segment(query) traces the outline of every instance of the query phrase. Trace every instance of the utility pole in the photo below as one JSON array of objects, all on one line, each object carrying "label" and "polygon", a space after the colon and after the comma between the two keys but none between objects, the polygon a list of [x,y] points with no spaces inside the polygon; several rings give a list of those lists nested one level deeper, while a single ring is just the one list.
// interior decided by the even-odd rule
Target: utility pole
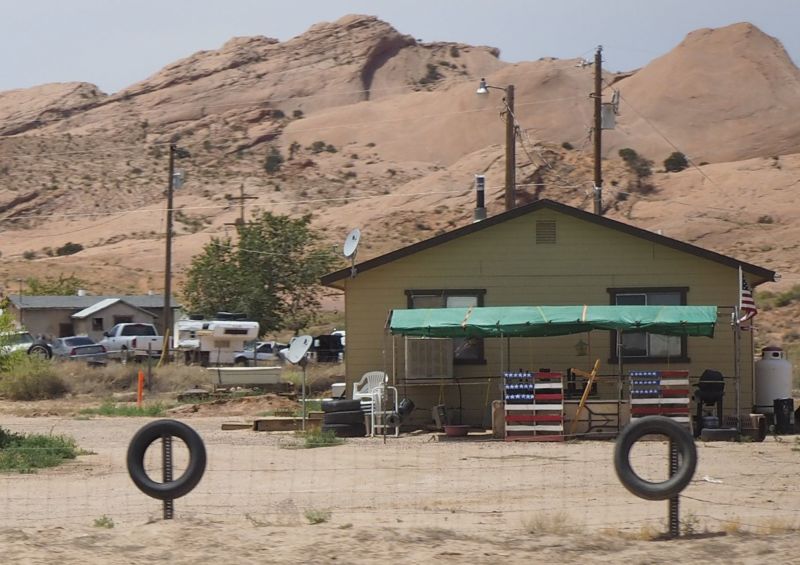
[{"label": "utility pole", "polygon": [[593,96],[594,100],[594,213],[598,215],[602,215],[602,168],[601,160],[602,140],[602,55],[602,46],[598,46],[596,50],[594,62],[595,78],[595,87]]},{"label": "utility pole", "polygon": [[[163,351],[169,351],[169,335],[172,331],[171,285],[172,283],[171,268],[172,256],[172,243],[173,203],[175,154],[177,149],[175,144],[170,144],[169,153],[169,170],[167,196],[166,225],[166,239],[164,297],[164,303],[162,316],[164,328],[163,334],[164,336]],[[168,353],[164,358],[167,363],[169,359]]]},{"label": "utility pole", "polygon": [[516,135],[516,120],[514,112],[514,85],[509,85],[505,88],[506,120],[506,138],[505,142],[506,146],[505,197],[505,207],[507,211],[515,208],[515,169],[516,161],[515,157]]},{"label": "utility pole", "polygon": [[[240,195],[238,198],[234,197],[233,200],[238,200],[240,207],[240,218],[238,223],[243,225],[245,222],[245,200],[256,200],[258,197],[245,194],[244,189],[244,185],[240,183]],[[229,225],[227,222],[225,225]]]}]

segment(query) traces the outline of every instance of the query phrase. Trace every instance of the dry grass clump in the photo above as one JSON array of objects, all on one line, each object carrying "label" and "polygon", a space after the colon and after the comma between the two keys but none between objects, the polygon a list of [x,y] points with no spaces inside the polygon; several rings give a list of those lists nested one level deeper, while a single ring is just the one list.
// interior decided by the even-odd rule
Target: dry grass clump
[{"label": "dry grass clump", "polygon": [[551,514],[543,514],[523,517],[522,522],[523,529],[529,534],[552,534],[563,535],[574,531],[575,525],[570,522],[568,516],[562,512]]},{"label": "dry grass clump", "polygon": [[[148,366],[131,363],[125,364],[110,362],[104,366],[95,367],[74,363],[53,363],[54,370],[66,381],[70,383],[70,388],[74,393],[106,396],[115,392],[136,391],[139,370],[143,371],[147,382]],[[203,367],[172,364],[164,366],[152,368],[152,392],[178,392],[194,386],[209,385],[211,378],[207,370]]]},{"label": "dry grass clump", "polygon": [[11,400],[28,401],[56,398],[62,396],[69,390],[65,381],[58,373],[50,362],[34,357],[24,355],[14,357],[11,361],[6,363],[0,376],[0,394]]}]

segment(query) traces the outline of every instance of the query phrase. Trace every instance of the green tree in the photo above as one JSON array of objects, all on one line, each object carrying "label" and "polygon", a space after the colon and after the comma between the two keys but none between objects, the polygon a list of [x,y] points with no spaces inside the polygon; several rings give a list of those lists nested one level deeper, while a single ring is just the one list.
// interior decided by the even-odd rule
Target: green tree
[{"label": "green tree", "polygon": [[59,273],[58,277],[46,277],[42,280],[35,277],[30,277],[26,279],[27,293],[30,295],[53,295],[58,296],[75,295],[79,289],[86,289],[88,282],[73,275],[65,276]]},{"label": "green tree", "polygon": [[680,152],[673,152],[664,162],[664,166],[666,171],[671,172],[679,172],[685,169],[689,166],[688,160],[684,154]]},{"label": "green tree", "polygon": [[230,238],[212,238],[201,253],[194,257],[188,270],[183,296],[190,310],[208,316],[213,316],[220,311],[244,312],[248,318],[259,322],[262,333],[285,329],[300,330],[314,321],[319,305],[319,277],[333,268],[337,259],[332,249],[323,245],[319,236],[310,226],[311,217],[307,216],[297,219],[265,212],[248,223],[237,225],[238,243],[234,243]]}]

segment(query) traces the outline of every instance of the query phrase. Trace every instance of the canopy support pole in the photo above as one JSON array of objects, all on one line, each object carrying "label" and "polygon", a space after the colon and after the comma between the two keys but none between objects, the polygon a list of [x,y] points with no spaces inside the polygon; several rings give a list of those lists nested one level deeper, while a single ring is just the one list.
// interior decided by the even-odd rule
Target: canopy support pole
[{"label": "canopy support pole", "polygon": [[740,313],[738,304],[733,310],[734,349],[735,347],[734,356],[735,361],[734,368],[735,394],[735,417],[737,433],[741,433],[740,410],[740,391],[741,361],[741,336]]}]

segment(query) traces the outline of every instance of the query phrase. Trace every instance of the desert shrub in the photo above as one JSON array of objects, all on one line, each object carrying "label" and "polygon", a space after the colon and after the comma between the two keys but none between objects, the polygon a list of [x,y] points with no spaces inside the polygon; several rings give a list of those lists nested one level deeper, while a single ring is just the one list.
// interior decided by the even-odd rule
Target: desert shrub
[{"label": "desert shrub", "polygon": [[31,260],[35,259],[37,255],[35,251],[31,250],[26,250],[23,254],[23,258],[27,260]]},{"label": "desert shrub", "polygon": [[275,109],[271,111],[271,116],[276,119],[282,119],[285,117],[285,113],[281,110],[279,109]]},{"label": "desert shrub", "polygon": [[85,248],[79,243],[67,242],[63,246],[56,248],[56,256],[65,256],[74,254],[81,251]]},{"label": "desert shrub", "polygon": [[273,174],[279,171],[284,161],[284,159],[278,149],[273,146],[270,149],[265,161],[264,166],[266,173]]},{"label": "desert shrub", "polygon": [[302,110],[297,109],[293,111],[293,114],[292,114],[295,119],[300,119],[304,117],[304,114]]},{"label": "desert shrub", "polygon": [[135,404],[129,403],[122,403],[118,404],[111,401],[107,401],[97,408],[89,408],[80,410],[80,414],[87,415],[115,416],[128,417],[159,417],[164,416],[166,407],[160,403],[146,404],[140,407]]},{"label": "desert shrub", "polygon": [[631,171],[635,173],[638,178],[642,179],[652,175],[652,168],[653,162],[641,156],[634,150],[630,148],[624,148],[619,150],[618,154],[623,160]]},{"label": "desert shrub", "polygon": [[323,141],[319,141],[319,140],[314,142],[309,146],[309,150],[313,153],[318,154],[316,153],[320,153],[325,150],[327,144]]},{"label": "desert shrub", "polygon": [[325,509],[319,509],[309,508],[304,511],[304,515],[308,522],[313,525],[323,523],[329,521],[332,515],[332,511]]},{"label": "desert shrub", "polygon": [[50,361],[34,357],[30,357],[23,353],[7,356],[3,362],[3,374],[0,378],[0,394],[11,400],[20,400],[24,401],[56,398],[64,395],[68,390],[66,383],[58,374]]},{"label": "desert shrub", "polygon": [[679,172],[685,169],[689,166],[688,160],[684,154],[680,152],[673,152],[664,162],[664,166],[666,171],[671,172]]},{"label": "desert shrub", "polygon": [[0,471],[16,471],[24,473],[29,473],[36,469],[56,466],[68,459],[73,459],[80,453],[74,439],[64,436],[33,434],[23,435],[25,434],[10,433],[0,427]]},{"label": "desert shrub", "polygon": [[758,218],[757,222],[760,224],[773,224],[774,220],[772,216],[768,215],[763,215]]},{"label": "desert shrub", "polygon": [[313,448],[333,446],[343,443],[343,440],[335,436],[335,434],[331,431],[309,430],[305,432],[304,441],[304,447],[309,448]]},{"label": "desert shrub", "polygon": [[460,57],[460,51],[458,47],[454,45],[453,44],[450,48],[449,53],[450,51],[450,56],[455,58]]},{"label": "desert shrub", "polygon": [[572,144],[570,142],[566,141],[561,144],[561,147],[566,150],[573,150],[574,148]]},{"label": "desert shrub", "polygon": [[335,153],[337,152],[337,149],[332,144],[328,144],[325,146],[325,150],[326,152]]},{"label": "desert shrub", "polygon": [[424,85],[432,83],[439,80],[444,77],[438,70],[436,65],[431,63],[426,64],[427,72],[425,76],[418,81],[420,85]]}]

